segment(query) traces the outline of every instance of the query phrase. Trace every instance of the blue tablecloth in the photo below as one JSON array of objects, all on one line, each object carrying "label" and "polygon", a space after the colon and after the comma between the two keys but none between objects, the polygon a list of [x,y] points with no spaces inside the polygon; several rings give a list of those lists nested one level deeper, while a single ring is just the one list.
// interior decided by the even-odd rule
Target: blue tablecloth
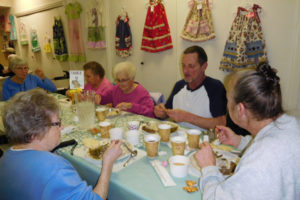
[{"label": "blue tablecloth", "polygon": [[[186,178],[178,178],[172,177],[177,185],[172,187],[164,187],[159,177],[151,165],[147,156],[144,157],[135,161],[130,165],[119,171],[112,174],[110,184],[108,198],[110,200],[129,200],[142,199],[153,200],[178,199],[183,200],[188,199],[192,200],[193,199],[201,200],[201,195],[200,191],[192,193],[188,193],[182,189],[186,186],[185,180],[194,180],[198,182],[197,177],[188,175]],[[87,181],[88,184],[95,185],[98,179],[101,169],[92,163],[88,162],[84,159],[70,154],[71,147],[67,147],[58,151],[59,154],[69,160],[76,169],[82,178]],[[73,125],[76,128],[71,132],[62,136],[62,140],[75,139],[81,144],[81,139],[88,137],[98,138],[101,139],[100,134],[94,135],[88,131],[80,130],[77,127],[77,123],[73,121],[74,115],[70,106],[62,106],[62,118],[65,126]],[[132,115],[129,114],[125,115],[121,115],[109,120],[114,123],[116,127],[126,126],[127,121],[132,120],[146,121],[155,120],[153,119],[138,115]],[[162,142],[160,145],[160,151],[164,151],[168,154],[162,156],[157,157],[160,161],[167,161],[172,154],[170,147]],[[144,149],[144,145],[138,148]],[[168,172],[170,173],[169,167],[167,167]],[[58,96],[58,100],[62,97]],[[98,123],[96,119],[94,123]]]}]

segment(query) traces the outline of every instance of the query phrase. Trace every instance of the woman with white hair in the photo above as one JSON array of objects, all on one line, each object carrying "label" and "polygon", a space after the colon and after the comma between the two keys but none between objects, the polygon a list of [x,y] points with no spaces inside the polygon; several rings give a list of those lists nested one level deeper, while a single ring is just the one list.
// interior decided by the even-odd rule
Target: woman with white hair
[{"label": "woman with white hair", "polygon": [[15,75],[6,79],[4,83],[3,84],[3,94],[4,100],[8,100],[9,99],[17,93],[21,91],[25,91],[39,87],[49,91],[52,92],[56,92],[56,87],[52,81],[46,77],[42,70],[38,69],[35,71],[36,75],[28,74],[29,68],[27,62],[22,58],[18,56],[13,56],[9,61],[9,68]]},{"label": "woman with white hair", "polygon": [[103,105],[110,103],[112,103],[114,107],[118,108],[118,109],[138,114],[143,115],[150,117],[155,117],[153,112],[154,108],[154,104],[148,91],[139,83],[134,81],[136,73],[136,67],[130,62],[121,62],[116,65],[113,70],[113,76],[117,84],[114,88],[100,98],[98,103],[100,103]]}]

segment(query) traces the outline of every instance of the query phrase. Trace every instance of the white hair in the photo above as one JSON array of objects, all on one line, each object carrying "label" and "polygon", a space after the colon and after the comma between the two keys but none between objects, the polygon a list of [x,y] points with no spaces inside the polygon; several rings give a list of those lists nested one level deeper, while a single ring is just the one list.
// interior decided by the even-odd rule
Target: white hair
[{"label": "white hair", "polygon": [[115,66],[113,69],[113,78],[116,80],[117,77],[116,77],[118,73],[127,73],[130,79],[133,80],[135,78],[136,72],[136,68],[131,62],[127,61],[123,62],[121,62],[116,65]]},{"label": "white hair", "polygon": [[13,71],[15,67],[25,65],[27,65],[27,61],[21,57],[14,54],[10,55],[8,58],[9,64],[9,68],[12,72]]}]

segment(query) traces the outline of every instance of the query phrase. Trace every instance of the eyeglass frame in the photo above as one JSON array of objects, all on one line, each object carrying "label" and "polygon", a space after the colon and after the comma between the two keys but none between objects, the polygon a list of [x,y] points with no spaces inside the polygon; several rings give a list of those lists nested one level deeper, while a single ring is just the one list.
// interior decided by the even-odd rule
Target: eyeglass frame
[{"label": "eyeglass frame", "polygon": [[60,118],[59,121],[55,122],[51,122],[50,125],[51,126],[58,126],[60,128],[62,126],[62,122]]},{"label": "eyeglass frame", "polygon": [[15,67],[14,70],[29,70],[29,67]]},{"label": "eyeglass frame", "polygon": [[120,79],[115,79],[116,83],[123,83],[128,81],[132,79],[130,78],[126,78],[128,79],[118,80]]}]

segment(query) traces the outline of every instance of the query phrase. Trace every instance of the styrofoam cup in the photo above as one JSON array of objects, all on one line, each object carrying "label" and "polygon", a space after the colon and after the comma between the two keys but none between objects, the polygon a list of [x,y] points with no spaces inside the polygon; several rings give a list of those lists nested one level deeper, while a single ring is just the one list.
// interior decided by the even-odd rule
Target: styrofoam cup
[{"label": "styrofoam cup", "polygon": [[139,138],[140,132],[137,130],[130,130],[126,132],[126,141],[133,145],[139,145]]},{"label": "styrofoam cup", "polygon": [[110,138],[112,140],[122,140],[123,138],[123,132],[124,132],[123,128],[117,127],[115,128],[113,128],[109,130]]},{"label": "styrofoam cup", "polygon": [[175,177],[182,178],[186,176],[188,171],[189,161],[188,157],[180,155],[178,155],[170,157],[169,162],[171,174]]}]

